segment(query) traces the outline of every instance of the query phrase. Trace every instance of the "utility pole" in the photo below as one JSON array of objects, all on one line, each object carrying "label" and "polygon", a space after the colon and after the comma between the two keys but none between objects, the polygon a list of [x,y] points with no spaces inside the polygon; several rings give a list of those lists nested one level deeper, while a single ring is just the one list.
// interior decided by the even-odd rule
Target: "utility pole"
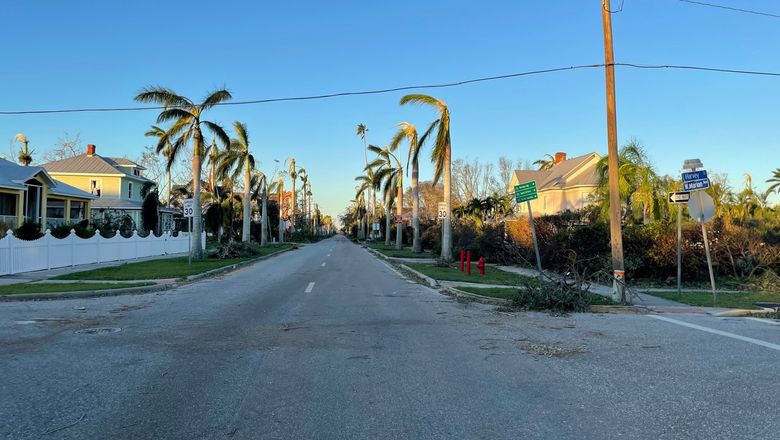
[{"label": "utility pole", "polygon": [[602,16],[604,39],[606,85],[606,97],[608,144],[608,178],[609,190],[611,251],[613,271],[613,299],[622,302],[626,302],[625,287],[625,277],[623,253],[621,217],[621,210],[622,206],[619,191],[618,156],[616,115],[615,81],[610,0],[602,0]]}]

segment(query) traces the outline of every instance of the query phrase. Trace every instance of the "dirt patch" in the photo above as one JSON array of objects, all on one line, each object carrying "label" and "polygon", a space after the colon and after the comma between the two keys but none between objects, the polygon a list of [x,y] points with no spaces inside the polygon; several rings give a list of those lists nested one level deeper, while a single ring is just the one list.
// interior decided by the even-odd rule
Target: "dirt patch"
[{"label": "dirt patch", "polygon": [[128,304],[130,305],[121,306],[113,309],[108,312],[111,313],[121,313],[130,311],[139,310],[147,307],[149,305],[145,304]]}]

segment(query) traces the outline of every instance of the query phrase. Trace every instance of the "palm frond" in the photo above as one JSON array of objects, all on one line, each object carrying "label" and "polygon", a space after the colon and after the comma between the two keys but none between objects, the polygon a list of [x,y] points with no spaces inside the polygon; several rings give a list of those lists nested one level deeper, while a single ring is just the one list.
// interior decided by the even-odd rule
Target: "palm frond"
[{"label": "palm frond", "polygon": [[134,100],[138,102],[147,103],[155,103],[164,106],[166,109],[175,107],[182,108],[188,108],[194,105],[191,100],[185,97],[177,94],[171,89],[159,86],[149,86],[144,88],[135,96]]},{"label": "palm frond", "polygon": [[215,123],[208,121],[201,121],[201,124],[205,125],[211,133],[213,133],[223,146],[228,147],[230,144],[230,139],[226,132],[221,126]]},{"label": "palm frond", "polygon": [[221,103],[232,99],[231,93],[226,89],[220,89],[212,92],[207,96],[199,106],[201,110],[206,110],[211,108]]}]

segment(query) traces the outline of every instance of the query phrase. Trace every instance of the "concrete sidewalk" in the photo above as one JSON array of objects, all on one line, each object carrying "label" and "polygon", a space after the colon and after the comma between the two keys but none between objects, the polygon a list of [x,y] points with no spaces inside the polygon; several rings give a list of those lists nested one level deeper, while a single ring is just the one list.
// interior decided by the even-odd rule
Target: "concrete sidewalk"
[{"label": "concrete sidewalk", "polygon": [[112,267],[128,263],[133,263],[151,260],[164,259],[185,256],[189,253],[180,253],[140,258],[128,260],[106,262],[65,267],[47,270],[20,273],[11,275],[0,276],[0,285],[6,285],[30,282],[47,280],[54,277],[70,273],[90,270],[107,267]]}]

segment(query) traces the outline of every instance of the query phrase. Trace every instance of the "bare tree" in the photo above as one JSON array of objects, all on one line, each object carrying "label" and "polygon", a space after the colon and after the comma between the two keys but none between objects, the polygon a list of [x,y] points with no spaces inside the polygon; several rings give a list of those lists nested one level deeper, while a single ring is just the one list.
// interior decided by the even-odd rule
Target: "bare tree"
[{"label": "bare tree", "polygon": [[150,146],[146,146],[140,157],[137,161],[137,163],[145,168],[144,177],[155,182],[160,189],[164,189],[163,179],[165,175],[165,165],[161,160],[154,147]]},{"label": "bare tree", "polygon": [[453,188],[453,194],[460,203],[464,203],[474,198],[484,198],[491,194],[497,184],[494,174],[493,164],[483,164],[477,159],[470,161],[461,159],[457,159],[452,164],[452,174],[454,183]]},{"label": "bare tree", "polygon": [[515,170],[527,170],[532,169],[532,164],[530,160],[519,158],[517,160],[513,161],[505,156],[501,156],[498,161],[498,168],[497,185],[494,191],[502,194],[507,191]]},{"label": "bare tree", "polygon": [[44,153],[41,160],[45,163],[68,158],[76,156],[83,153],[81,145],[80,133],[78,133],[72,138],[70,137],[68,132],[64,132],[63,136],[59,138],[54,148]]}]

